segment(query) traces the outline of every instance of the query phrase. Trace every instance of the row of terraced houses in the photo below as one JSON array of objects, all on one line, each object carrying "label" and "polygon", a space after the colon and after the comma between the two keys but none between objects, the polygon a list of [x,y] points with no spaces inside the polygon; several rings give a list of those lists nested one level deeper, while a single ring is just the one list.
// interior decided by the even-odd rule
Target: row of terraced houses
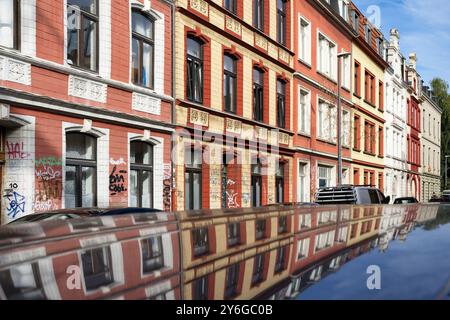
[{"label": "row of terraced houses", "polygon": [[284,202],[310,202],[319,187],[337,185],[337,109],[338,75],[341,70],[343,183],[373,185],[393,197],[414,196],[423,201],[440,192],[440,110],[417,72],[417,57],[413,53],[406,60],[400,51],[399,31],[392,28],[388,40],[350,0],[181,0],[177,1],[161,0],[0,0],[0,147],[1,215],[3,223],[27,214],[60,208],[125,206],[154,207],[165,211],[226,208],[249,208]]}]

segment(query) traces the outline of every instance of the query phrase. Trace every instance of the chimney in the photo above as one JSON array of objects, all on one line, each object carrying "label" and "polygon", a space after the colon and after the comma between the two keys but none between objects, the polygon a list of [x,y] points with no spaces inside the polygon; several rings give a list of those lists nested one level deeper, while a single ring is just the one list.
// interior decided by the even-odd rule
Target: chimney
[{"label": "chimney", "polygon": [[417,62],[417,57],[416,53],[411,53],[409,56],[409,65],[412,69],[416,70]]},{"label": "chimney", "polygon": [[398,29],[394,28],[390,30],[390,46],[394,47],[399,50],[399,41],[400,37]]}]

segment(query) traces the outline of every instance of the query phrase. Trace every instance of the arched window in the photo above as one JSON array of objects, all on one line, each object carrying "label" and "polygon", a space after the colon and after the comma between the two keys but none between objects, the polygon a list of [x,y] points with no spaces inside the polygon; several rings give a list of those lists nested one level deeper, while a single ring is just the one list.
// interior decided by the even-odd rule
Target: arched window
[{"label": "arched window", "polygon": [[90,135],[77,132],[70,132],[66,134],[66,155],[65,178],[65,208],[88,207],[93,207],[97,205],[96,179],[97,169],[97,139]]},{"label": "arched window", "polygon": [[148,143],[140,141],[132,141],[130,145],[130,206],[135,207],[140,207],[153,208],[153,146]]},{"label": "arched window", "polygon": [[137,10],[133,10],[132,13],[132,80],[134,84],[140,85],[154,89],[154,22],[147,16]]},{"label": "arched window", "polygon": [[19,30],[20,8],[19,0],[0,0],[0,6],[1,10],[0,19],[0,45],[8,48],[19,49]]},{"label": "arched window", "polygon": [[187,68],[187,99],[194,102],[201,103],[203,102],[203,47],[203,43],[201,40],[194,37],[188,36],[187,41],[187,60],[186,64]]}]

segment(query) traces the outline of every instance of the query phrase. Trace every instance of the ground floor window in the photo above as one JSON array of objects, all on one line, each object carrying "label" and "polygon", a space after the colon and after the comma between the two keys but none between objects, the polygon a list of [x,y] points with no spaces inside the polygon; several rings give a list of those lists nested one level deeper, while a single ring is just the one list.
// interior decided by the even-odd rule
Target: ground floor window
[{"label": "ground floor window", "polygon": [[95,207],[97,204],[97,194],[96,190],[97,178],[97,138],[86,134],[76,132],[76,133],[66,133],[66,156],[65,179],[65,208],[88,207]]},{"label": "ground floor window", "polygon": [[132,141],[130,145],[130,206],[135,207],[140,207],[153,208],[153,146],[145,142],[137,141]]},{"label": "ground floor window", "polygon": [[332,167],[325,166],[319,165],[318,168],[318,176],[319,188],[330,187],[331,185],[331,179],[332,171]]}]

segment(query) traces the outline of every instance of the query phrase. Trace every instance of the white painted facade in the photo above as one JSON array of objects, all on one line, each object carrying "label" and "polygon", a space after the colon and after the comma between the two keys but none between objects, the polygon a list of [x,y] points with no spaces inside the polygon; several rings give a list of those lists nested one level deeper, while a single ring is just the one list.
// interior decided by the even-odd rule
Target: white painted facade
[{"label": "white painted facade", "polygon": [[386,196],[390,196],[393,201],[396,198],[407,196],[407,140],[407,86],[404,80],[404,74],[403,70],[404,64],[404,59],[400,51],[399,39],[400,39],[398,30],[391,29],[389,45],[387,48],[387,60],[390,66],[385,73],[385,118],[386,122],[385,127],[385,151],[386,155],[385,160],[385,177],[384,192]]}]

